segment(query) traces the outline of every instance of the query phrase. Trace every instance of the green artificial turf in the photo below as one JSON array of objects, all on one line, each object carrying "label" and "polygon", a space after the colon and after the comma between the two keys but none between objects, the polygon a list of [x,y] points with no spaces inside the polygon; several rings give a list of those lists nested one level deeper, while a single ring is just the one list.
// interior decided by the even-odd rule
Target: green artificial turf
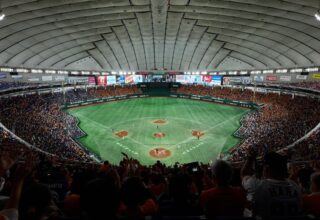
[{"label": "green artificial turf", "polygon": [[[80,123],[79,126],[88,135],[79,139],[80,143],[102,158],[114,164],[118,164],[123,157],[122,151],[130,157],[138,159],[143,164],[154,164],[158,159],[149,155],[150,150],[157,148],[164,148],[171,151],[171,156],[160,160],[170,166],[176,162],[185,163],[197,161],[206,163],[214,161],[220,153],[227,151],[241,140],[232,135],[240,126],[240,119],[250,110],[236,107],[186,99],[170,98],[164,98],[145,98],[126,100],[69,109],[68,112],[79,119]],[[195,129],[206,133],[199,140],[191,134]],[[127,131],[129,135],[123,139],[118,137],[114,133],[122,130]],[[167,124],[157,126],[153,121],[159,119],[166,120]],[[152,135],[158,132],[164,133],[166,137],[160,138],[156,138]]]}]

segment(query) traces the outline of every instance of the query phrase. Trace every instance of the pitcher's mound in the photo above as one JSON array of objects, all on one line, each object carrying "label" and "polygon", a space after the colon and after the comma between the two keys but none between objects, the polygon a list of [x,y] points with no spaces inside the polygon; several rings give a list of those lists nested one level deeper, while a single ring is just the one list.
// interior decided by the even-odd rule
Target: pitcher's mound
[{"label": "pitcher's mound", "polygon": [[153,149],[149,152],[150,156],[151,156],[158,159],[163,159],[169,157],[171,155],[171,151],[167,149],[163,148],[157,148]]},{"label": "pitcher's mound", "polygon": [[160,125],[167,124],[167,121],[162,119],[159,119],[152,121],[154,124],[159,124]]},{"label": "pitcher's mound", "polygon": [[162,138],[166,136],[165,133],[157,132],[159,133],[155,133],[152,135],[156,138]]},{"label": "pitcher's mound", "polygon": [[128,136],[128,131],[126,131],[122,130],[124,131],[120,131],[113,133],[120,138],[122,138]]},{"label": "pitcher's mound", "polygon": [[201,131],[192,131],[192,136],[197,137],[201,137],[205,135],[205,133]]}]

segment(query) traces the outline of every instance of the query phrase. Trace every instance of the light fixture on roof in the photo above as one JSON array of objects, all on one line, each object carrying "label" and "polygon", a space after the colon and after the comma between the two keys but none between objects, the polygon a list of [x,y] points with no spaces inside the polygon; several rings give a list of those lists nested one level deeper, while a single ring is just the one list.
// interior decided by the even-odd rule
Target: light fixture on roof
[{"label": "light fixture on roof", "polygon": [[320,14],[319,9],[315,15],[315,17],[319,22],[320,20]]},{"label": "light fixture on roof", "polygon": [[0,21],[4,20],[5,16],[6,16],[3,10],[2,4],[3,2],[4,1],[0,0]]},{"label": "light fixture on roof", "polygon": [[315,14],[315,18],[319,21],[320,21],[320,8]]},{"label": "light fixture on roof", "polygon": [[5,15],[1,10],[0,17],[0,21],[4,20],[5,16]]}]

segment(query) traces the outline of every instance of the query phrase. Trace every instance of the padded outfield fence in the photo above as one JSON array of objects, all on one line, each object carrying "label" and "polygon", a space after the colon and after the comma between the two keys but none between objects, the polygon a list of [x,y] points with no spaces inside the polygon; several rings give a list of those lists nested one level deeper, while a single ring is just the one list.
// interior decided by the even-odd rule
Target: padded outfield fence
[{"label": "padded outfield fence", "polygon": [[[211,102],[221,104],[231,105],[241,107],[253,109],[258,109],[259,105],[253,102],[248,102],[240,101],[225,99],[217,98],[209,96],[203,96],[191,95],[181,94],[171,93],[167,96],[169,97],[176,98],[180,98],[196,100]],[[123,100],[129,99],[142,98],[150,97],[149,95],[135,94],[131,95],[113,96],[112,97],[100,98],[92,99],[84,101],[68,102],[65,103],[63,107],[65,108],[69,108],[82,106],[107,102]]]}]

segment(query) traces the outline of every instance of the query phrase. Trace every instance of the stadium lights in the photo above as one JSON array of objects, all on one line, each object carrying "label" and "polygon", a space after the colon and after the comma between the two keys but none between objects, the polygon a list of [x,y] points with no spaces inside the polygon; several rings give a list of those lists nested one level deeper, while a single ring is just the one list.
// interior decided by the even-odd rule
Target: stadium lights
[{"label": "stadium lights", "polygon": [[290,72],[293,73],[302,72],[304,70],[300,68],[298,69],[291,69]]},{"label": "stadium lights", "polygon": [[319,21],[320,21],[320,10],[318,10],[315,14],[315,18]]},{"label": "stadium lights", "polygon": [[280,69],[276,70],[276,73],[287,73],[289,71],[286,69]]},{"label": "stadium lights", "polygon": [[201,75],[207,75],[207,73],[208,72],[205,71],[201,72]]},{"label": "stadium lights", "polygon": [[31,69],[31,72],[34,73],[39,73],[39,74],[43,73],[43,70],[39,69]]},{"label": "stadium lights", "polygon": [[255,70],[257,71],[251,71],[251,74],[261,74],[261,71],[259,70]]},{"label": "stadium lights", "polygon": [[0,71],[7,72],[13,72],[14,70],[15,69],[11,68],[2,67],[1,69],[0,67]]},{"label": "stadium lights", "polygon": [[319,70],[319,68],[315,67],[313,68],[306,68],[305,71],[310,72],[315,72]]},{"label": "stadium lights", "polygon": [[45,73],[48,74],[56,74],[56,71],[54,70],[45,70]]},{"label": "stadium lights", "polygon": [[16,72],[21,73],[27,73],[30,71],[27,69],[23,69],[19,68],[21,69],[16,69]]},{"label": "stadium lights", "polygon": [[90,75],[90,72],[88,71],[81,71],[81,74],[84,75]]},{"label": "stadium lights", "polygon": [[6,15],[3,13],[1,13],[0,17],[0,21],[4,20],[4,19]]},{"label": "stadium lights", "polygon": [[263,74],[273,73],[273,70],[263,70]]},{"label": "stadium lights", "polygon": [[58,74],[68,74],[68,71],[60,70],[59,69]]}]

